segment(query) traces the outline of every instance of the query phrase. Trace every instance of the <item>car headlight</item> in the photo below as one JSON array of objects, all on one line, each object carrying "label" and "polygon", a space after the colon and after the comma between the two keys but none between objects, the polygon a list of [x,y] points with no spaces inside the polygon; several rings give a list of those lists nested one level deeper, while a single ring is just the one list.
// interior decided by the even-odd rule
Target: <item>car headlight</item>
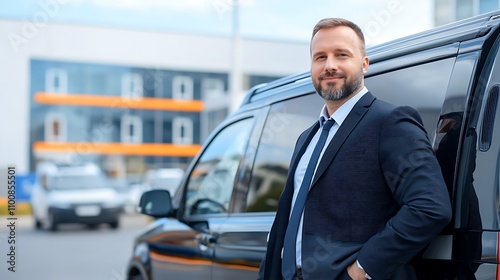
[{"label": "car headlight", "polygon": [[59,201],[54,201],[50,202],[49,206],[54,208],[65,209],[69,209],[73,208],[71,204],[71,203]]},{"label": "car headlight", "polygon": [[146,263],[148,261],[149,253],[149,248],[147,243],[144,242],[138,243],[134,249],[134,255],[139,257],[140,258],[142,263]]}]

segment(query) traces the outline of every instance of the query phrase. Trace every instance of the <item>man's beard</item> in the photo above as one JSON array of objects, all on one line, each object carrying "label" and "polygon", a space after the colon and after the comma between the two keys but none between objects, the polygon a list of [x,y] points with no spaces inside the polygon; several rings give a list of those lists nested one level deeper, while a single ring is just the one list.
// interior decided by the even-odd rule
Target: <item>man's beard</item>
[{"label": "man's beard", "polygon": [[[343,73],[337,73],[331,74],[327,72],[322,74],[318,77],[318,82],[314,84],[314,86],[317,92],[323,99],[328,100],[340,100],[346,98],[351,95],[361,87],[363,74],[361,70],[356,75],[349,79],[345,79],[346,75]],[[337,82],[328,82],[329,89],[323,89],[321,85],[321,81],[326,77],[337,77],[344,78],[345,81],[342,87],[338,89],[335,88]]]}]

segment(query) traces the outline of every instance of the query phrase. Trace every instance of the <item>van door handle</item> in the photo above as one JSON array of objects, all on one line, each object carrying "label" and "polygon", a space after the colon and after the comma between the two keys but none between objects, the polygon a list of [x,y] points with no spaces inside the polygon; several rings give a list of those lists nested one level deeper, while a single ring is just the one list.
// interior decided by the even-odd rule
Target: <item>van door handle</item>
[{"label": "van door handle", "polygon": [[217,240],[216,236],[214,234],[206,233],[198,233],[195,238],[201,244],[209,246],[210,245],[214,244]]}]

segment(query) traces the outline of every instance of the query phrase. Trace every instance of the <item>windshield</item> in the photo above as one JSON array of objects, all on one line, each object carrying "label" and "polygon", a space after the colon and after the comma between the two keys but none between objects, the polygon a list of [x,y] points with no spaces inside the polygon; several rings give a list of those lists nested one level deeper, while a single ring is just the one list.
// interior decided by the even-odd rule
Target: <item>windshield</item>
[{"label": "windshield", "polygon": [[79,189],[100,188],[106,188],[110,186],[106,178],[102,175],[66,175],[64,176],[55,176],[50,178],[48,183],[49,189]]}]

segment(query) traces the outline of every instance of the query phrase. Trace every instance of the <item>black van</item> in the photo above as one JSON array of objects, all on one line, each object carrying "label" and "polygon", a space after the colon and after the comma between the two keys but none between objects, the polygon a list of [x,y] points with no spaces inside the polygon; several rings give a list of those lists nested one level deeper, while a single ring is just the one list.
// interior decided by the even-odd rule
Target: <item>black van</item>
[{"label": "black van", "polygon": [[[128,279],[256,279],[260,262],[265,253],[267,235],[274,217],[278,199],[286,179],[289,161],[298,135],[316,120],[323,103],[311,84],[310,74],[308,72],[284,78],[251,89],[238,110],[225,119],[211,135],[198,155],[187,170],[179,189],[172,197],[165,191],[157,190],[144,194],[141,200],[141,212],[157,218],[135,241],[133,253],[127,272]],[[500,110],[497,111],[500,87],[500,10],[369,48],[368,53],[371,62],[364,84],[378,98],[399,105],[410,105],[418,110],[434,147],[445,178],[453,205],[454,215],[452,223],[414,260],[420,279],[500,279],[499,261],[500,237]]]}]

